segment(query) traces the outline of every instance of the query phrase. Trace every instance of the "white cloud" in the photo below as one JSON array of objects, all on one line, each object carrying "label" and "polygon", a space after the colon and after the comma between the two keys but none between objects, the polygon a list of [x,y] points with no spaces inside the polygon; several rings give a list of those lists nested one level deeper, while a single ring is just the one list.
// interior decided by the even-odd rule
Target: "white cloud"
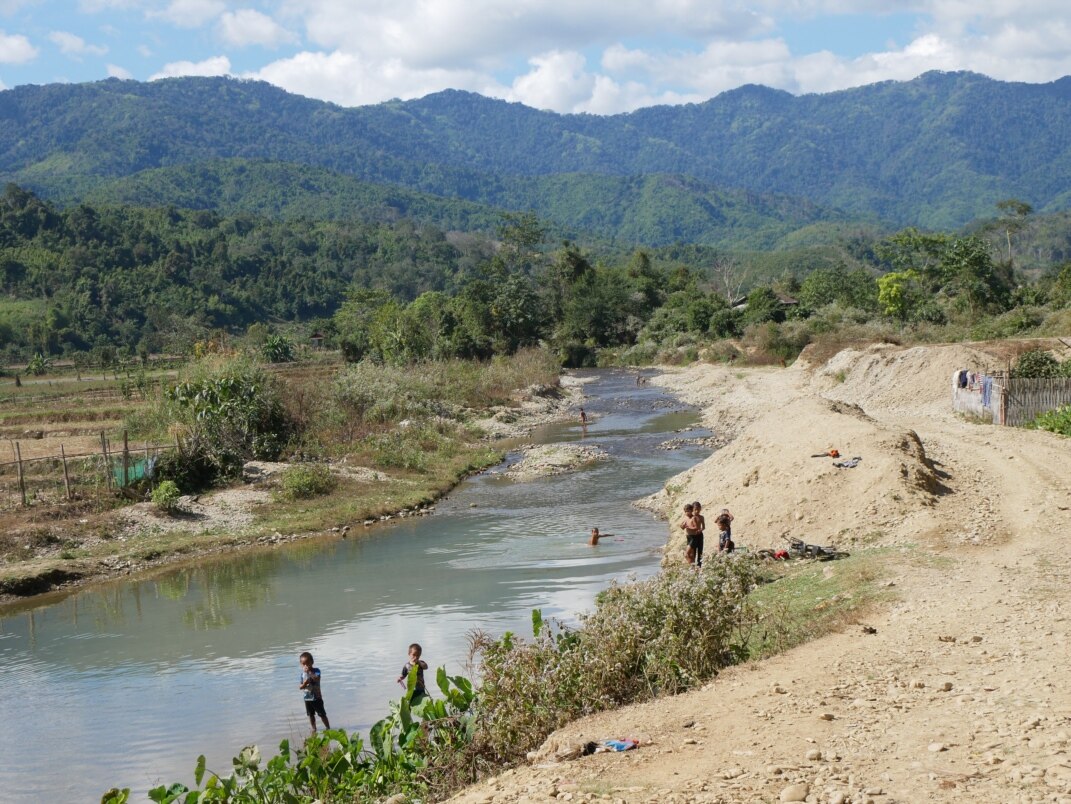
[{"label": "white cloud", "polygon": [[0,29],[0,63],[17,64],[23,63],[33,60],[39,53],[26,37],[20,34],[9,35]]},{"label": "white cloud", "polygon": [[162,70],[152,75],[149,80],[155,80],[163,78],[185,76],[218,76],[230,74],[231,66],[229,59],[225,56],[216,56],[199,62],[181,61],[166,64]]},{"label": "white cloud", "polygon": [[358,51],[374,59],[397,58],[416,68],[437,67],[452,69],[476,64],[493,65],[512,58],[518,53],[531,57],[554,50],[567,51],[655,33],[688,37],[706,36],[745,37],[767,29],[774,23],[771,17],[705,0],[583,0],[567,3],[556,0],[453,0],[447,3],[424,0],[366,0],[358,5],[348,0],[286,0],[280,4],[280,13],[305,22],[308,40],[328,50]]},{"label": "white cloud", "polygon": [[[1064,0],[830,0],[754,0],[749,3],[684,0],[472,0],[274,0],[272,16],[253,10],[252,0],[241,10],[227,11],[220,0],[156,0],[174,22],[191,25],[219,16],[218,33],[230,45],[286,45],[285,32],[302,30],[313,47],[247,74],[293,91],[346,104],[374,103],[393,97],[411,98],[454,86],[560,111],[621,112],[652,104],[699,101],[744,83],[760,83],[794,92],[823,92],[888,79],[910,79],[928,70],[970,69],[1007,80],[1046,81],[1071,73],[1071,14]],[[797,20],[820,21],[828,15],[877,15],[898,14],[897,30],[905,30],[903,16],[909,14],[910,40],[890,42],[863,55],[801,49],[776,35]]]},{"label": "white cloud", "polygon": [[579,53],[555,51],[529,59],[534,69],[514,80],[512,87],[511,98],[538,109],[573,110],[591,98],[596,78],[586,71],[584,57]]},{"label": "white cloud", "polygon": [[85,55],[102,56],[108,52],[108,48],[104,46],[90,45],[82,38],[72,33],[61,31],[53,31],[48,35],[49,40],[58,47],[63,54],[78,59]]},{"label": "white cloud", "polygon": [[252,9],[243,9],[233,12],[227,12],[222,15],[219,22],[220,35],[227,43],[240,47],[255,45],[270,47],[295,42],[296,36],[278,23],[271,17]]},{"label": "white cloud", "polygon": [[111,64],[107,64],[107,76],[117,78],[124,80],[128,80],[134,78],[131,72],[117,65]]},{"label": "white cloud", "polygon": [[23,6],[27,6],[37,1],[35,0],[0,0],[0,14],[9,15],[13,14]]},{"label": "white cloud", "polygon": [[372,61],[358,54],[335,51],[330,53],[318,52],[302,52],[288,58],[275,61],[257,71],[245,73],[242,77],[263,80],[294,93],[331,101],[343,105],[362,105],[380,102],[395,97],[411,99],[447,88],[465,89],[494,97],[505,97],[507,89],[490,77],[476,71],[432,69],[420,70],[408,67],[399,60]]},{"label": "white cloud", "polygon": [[226,4],[221,0],[171,0],[163,11],[148,11],[148,17],[161,18],[179,27],[186,28],[195,28],[200,27],[218,16],[226,10]]},{"label": "white cloud", "polygon": [[79,0],[78,5],[79,10],[85,13],[97,13],[114,9],[119,10],[140,8],[143,4],[143,0]]},{"label": "white cloud", "polygon": [[147,58],[151,57],[153,53],[152,49],[148,46],[144,44],[137,45],[137,51],[142,57]]}]

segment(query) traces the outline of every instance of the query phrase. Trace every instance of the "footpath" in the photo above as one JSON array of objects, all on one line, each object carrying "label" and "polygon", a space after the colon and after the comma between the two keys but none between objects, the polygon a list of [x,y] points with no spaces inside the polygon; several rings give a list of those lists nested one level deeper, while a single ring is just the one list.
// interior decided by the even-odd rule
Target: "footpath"
[{"label": "footpath", "polygon": [[[684,500],[698,498],[710,509],[732,507],[736,542],[751,549],[777,545],[782,533],[882,556],[882,584],[891,598],[833,633],[770,659],[729,669],[701,690],[583,719],[551,736],[548,746],[642,735],[639,749],[519,767],[457,794],[457,804],[566,801],[690,803],[807,801],[840,804],[908,802],[1071,802],[1071,686],[1067,682],[1071,629],[1071,441],[1051,434],[965,422],[950,412],[950,378],[954,369],[998,364],[1000,345],[881,347],[841,353],[828,362],[801,360],[790,369],[734,369],[704,365],[666,374],[660,381],[703,409],[705,422],[731,441],[646,503],[671,512]],[[850,470],[810,455],[832,448],[863,460]],[[684,539],[671,532],[665,560],[679,560]]]}]

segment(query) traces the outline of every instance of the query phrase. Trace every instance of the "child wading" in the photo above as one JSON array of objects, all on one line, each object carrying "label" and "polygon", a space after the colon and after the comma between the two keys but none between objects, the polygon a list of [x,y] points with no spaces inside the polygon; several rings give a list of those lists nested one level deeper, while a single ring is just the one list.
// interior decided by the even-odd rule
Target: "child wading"
[{"label": "child wading", "polygon": [[417,669],[416,682],[410,702],[414,704],[418,702],[427,695],[423,673],[428,667],[427,663],[421,659],[422,649],[418,643],[413,643],[409,646],[408,653],[409,661],[404,665],[397,681],[405,688],[409,674],[414,665]]},{"label": "child wading", "polygon": [[321,671],[314,666],[314,660],[311,652],[304,652],[300,654],[299,660],[302,670],[299,689],[303,690],[306,712],[309,718],[311,729],[314,734],[317,730],[316,721],[316,715],[319,715],[325,728],[329,729],[330,725],[325,709],[320,687]]}]

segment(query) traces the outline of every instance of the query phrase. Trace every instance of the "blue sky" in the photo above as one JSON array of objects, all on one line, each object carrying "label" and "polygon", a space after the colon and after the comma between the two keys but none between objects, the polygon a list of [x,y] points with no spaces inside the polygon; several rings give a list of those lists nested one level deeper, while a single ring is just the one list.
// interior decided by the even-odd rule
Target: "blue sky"
[{"label": "blue sky", "polygon": [[867,0],[754,0],[748,3],[709,0],[237,0],[0,0],[0,89],[31,83],[96,81],[111,76],[145,81],[180,75],[228,75],[265,80],[293,92],[350,106],[420,96],[446,88],[459,88],[559,112],[617,113],[660,103],[698,102],[745,83],[759,83],[796,93],[827,92],[882,80],[906,80],[928,70],[971,70],[1005,80],[1047,82],[1071,73],[1071,5],[1064,0],[908,0],[902,3]]}]

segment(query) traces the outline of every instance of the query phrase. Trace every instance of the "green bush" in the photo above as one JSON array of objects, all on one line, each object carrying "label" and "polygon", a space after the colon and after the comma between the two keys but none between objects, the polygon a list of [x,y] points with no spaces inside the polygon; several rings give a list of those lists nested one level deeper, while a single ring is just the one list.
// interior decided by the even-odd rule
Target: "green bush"
[{"label": "green bush", "polygon": [[426,425],[410,424],[403,427],[398,427],[387,432],[374,434],[366,439],[366,446],[371,453],[374,462],[378,467],[403,469],[409,471],[423,472],[427,469],[429,454],[450,450],[453,442],[434,428]]},{"label": "green bush", "polygon": [[[456,756],[469,741],[474,697],[473,684],[463,677],[448,677],[441,667],[435,676],[441,696],[410,705],[416,673],[411,677],[404,697],[391,705],[391,713],[370,727],[367,746],[361,736],[333,728],[307,738],[301,747],[291,748],[289,740],[280,742],[278,754],[265,762],[257,746],[246,746],[232,761],[230,774],[210,771],[203,755],[198,758],[193,775],[195,790],[180,782],[148,790],[149,800],[163,804],[180,804],[184,802],[226,802],[230,804],[261,804],[265,802],[378,801],[398,793],[407,801],[439,799],[442,793],[460,786],[453,775],[441,770],[440,756]],[[127,804],[130,800],[130,788],[113,788],[103,795],[101,804]]]},{"label": "green bush", "polygon": [[42,376],[52,368],[52,359],[37,352],[31,359],[27,366],[27,373],[36,376]]},{"label": "green bush", "polygon": [[1061,363],[1050,353],[1041,349],[1033,349],[1019,355],[1012,369],[1012,376],[1023,378],[1052,378],[1062,376]]},{"label": "green bush", "polygon": [[1018,336],[1037,329],[1044,319],[1044,312],[1038,307],[1017,307],[1001,315],[986,319],[973,327],[970,334],[972,339],[979,340],[1008,338]]},{"label": "green bush", "polygon": [[270,363],[282,363],[291,362],[295,359],[293,343],[285,335],[268,335],[265,340],[261,348],[261,352],[264,359]]},{"label": "green bush", "polygon": [[280,493],[283,498],[290,500],[306,499],[327,494],[334,490],[337,486],[337,478],[333,475],[328,467],[322,464],[301,464],[287,469],[282,475],[280,483],[281,488]]},{"label": "green bush", "polygon": [[1027,426],[1033,429],[1040,429],[1071,437],[1071,406],[1066,406],[1058,409],[1040,414]]},{"label": "green bush", "polygon": [[158,510],[168,513],[172,513],[178,509],[178,502],[181,496],[181,492],[178,485],[173,480],[163,480],[155,486],[151,493],[151,500]]},{"label": "green bush", "polygon": [[156,464],[154,476],[161,481],[173,481],[183,493],[193,493],[210,487],[219,477],[219,468],[212,457],[186,444],[182,449],[161,455]]},{"label": "green bush", "polygon": [[256,363],[241,359],[215,361],[206,359],[196,363],[176,385],[166,390],[163,402],[171,419],[185,427],[184,446],[176,460],[190,460],[199,465],[206,463],[212,466],[216,477],[229,478],[238,476],[244,462],[252,458],[270,460],[277,458],[292,434],[292,426],[284,411],[275,380]]},{"label": "green bush", "polygon": [[474,749],[503,764],[517,761],[540,744],[551,731],[580,716],[653,697],[680,692],[706,682],[722,668],[746,657],[749,642],[760,625],[761,614],[748,603],[748,592],[760,581],[751,561],[710,560],[699,574],[692,568],[670,569],[645,582],[612,586],[597,599],[595,611],[583,618],[576,630],[544,623],[534,614],[535,639],[528,643],[508,633],[498,640],[476,636],[482,674]]}]

